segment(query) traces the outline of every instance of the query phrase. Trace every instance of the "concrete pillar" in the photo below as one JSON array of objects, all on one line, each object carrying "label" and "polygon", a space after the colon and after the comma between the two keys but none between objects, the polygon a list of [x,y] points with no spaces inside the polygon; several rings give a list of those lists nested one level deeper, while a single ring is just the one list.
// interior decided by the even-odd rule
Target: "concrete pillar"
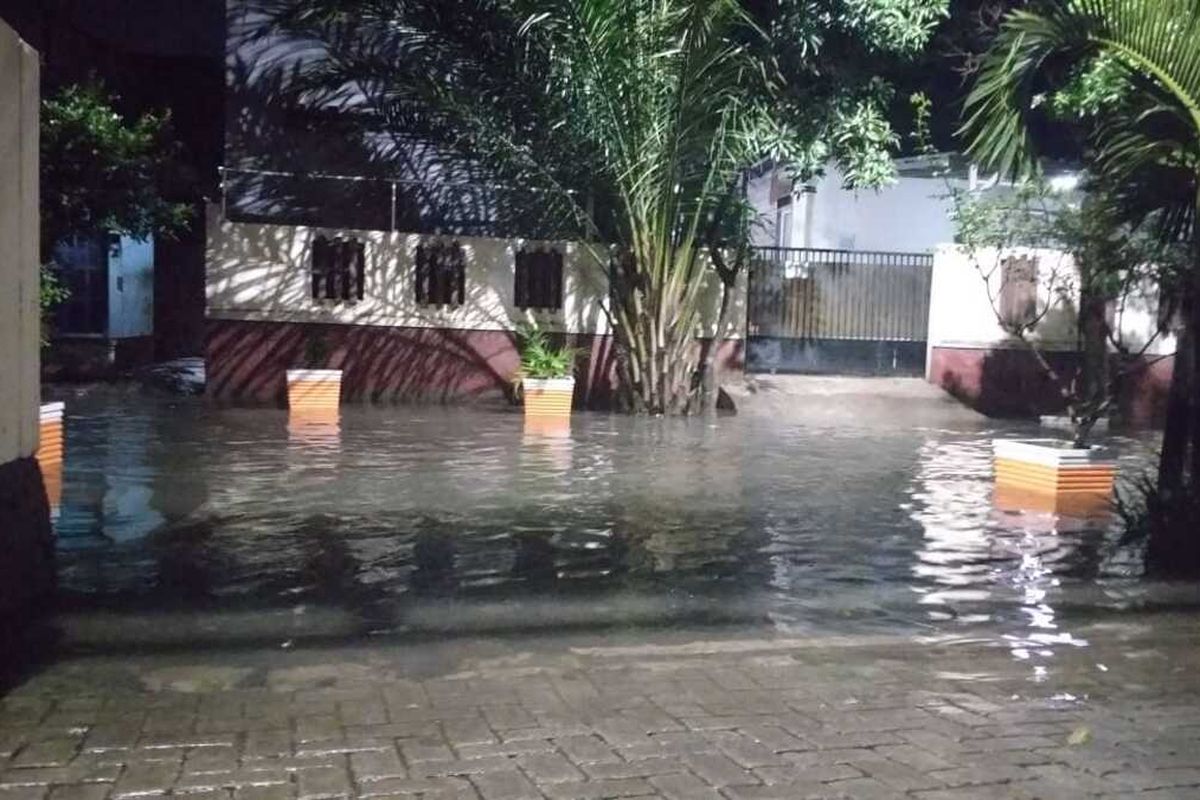
[{"label": "concrete pillar", "polygon": [[53,543],[43,477],[33,456],[37,447],[40,391],[39,364],[40,359],[38,149],[39,95],[38,54],[0,20],[0,671],[22,656],[16,638],[53,587]]}]

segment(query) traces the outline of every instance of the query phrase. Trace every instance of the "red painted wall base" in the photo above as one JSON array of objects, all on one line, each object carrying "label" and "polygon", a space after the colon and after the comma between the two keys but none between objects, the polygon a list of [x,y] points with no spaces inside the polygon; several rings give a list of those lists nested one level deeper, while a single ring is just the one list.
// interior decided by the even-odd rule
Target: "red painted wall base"
[{"label": "red painted wall base", "polygon": [[[997,348],[935,347],[931,349],[929,364],[929,380],[980,412],[994,416],[1033,416],[1060,412],[1065,407],[1056,387],[1029,352],[1017,349]],[[1157,360],[1145,359],[1136,370],[1127,375],[1117,406],[1121,420],[1136,425],[1159,425],[1163,417],[1171,376],[1173,359],[1169,357]],[[1047,355],[1056,370],[1063,376],[1069,376],[1079,368],[1079,356],[1075,353],[1052,353]]]},{"label": "red painted wall base", "polygon": [[[342,369],[342,402],[386,403],[391,402],[510,402],[519,360],[512,332],[208,319],[206,337],[207,394],[215,400],[237,404],[285,404],[286,393],[285,371],[290,368],[307,367]],[[611,336],[569,335],[566,342],[584,352],[583,367],[577,375],[574,405],[583,408],[603,409],[611,407],[614,398],[615,350]],[[741,341],[726,341],[722,346],[721,360],[725,369],[741,370]],[[304,363],[313,339],[319,340],[326,355],[321,364]]]}]

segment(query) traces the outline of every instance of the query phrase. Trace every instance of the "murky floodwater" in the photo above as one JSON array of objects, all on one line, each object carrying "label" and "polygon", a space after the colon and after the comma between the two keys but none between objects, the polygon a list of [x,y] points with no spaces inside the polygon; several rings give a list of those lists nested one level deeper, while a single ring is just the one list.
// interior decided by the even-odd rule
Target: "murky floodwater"
[{"label": "murky floodwater", "polygon": [[[952,637],[987,628],[1024,658],[1079,642],[1071,627],[1121,609],[1195,602],[1194,588],[1145,584],[1107,525],[1000,511],[991,502],[990,439],[1027,428],[904,429],[770,419],[660,420],[577,414],[568,438],[525,432],[520,414],[433,408],[345,408],[338,423],[297,423],[281,410],[215,409],[200,400],[157,397],[129,388],[99,387],[69,397],[63,501],[58,518],[62,619],[70,637],[86,645],[116,639],[348,637],[639,625],[747,623],[798,633],[926,632]],[[1127,473],[1145,466],[1151,443],[1122,439],[1119,450]]]}]

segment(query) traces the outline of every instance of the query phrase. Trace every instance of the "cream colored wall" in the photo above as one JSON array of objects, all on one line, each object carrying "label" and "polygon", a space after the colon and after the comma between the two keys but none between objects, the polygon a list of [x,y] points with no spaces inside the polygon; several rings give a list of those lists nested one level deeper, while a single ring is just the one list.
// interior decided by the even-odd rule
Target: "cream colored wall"
[{"label": "cream colored wall", "polygon": [[[1071,255],[1057,251],[1017,249],[1007,251],[985,250],[973,258],[957,245],[941,245],[935,251],[930,302],[929,347],[989,348],[998,347],[1023,347],[1001,328],[989,295],[998,300],[1001,284],[1000,258],[1008,256],[1036,256],[1039,260],[1039,307],[1053,299],[1052,308],[1033,335],[1046,349],[1074,349],[1076,345],[1078,274]],[[1155,335],[1157,299],[1151,286],[1144,291],[1130,296],[1118,320],[1118,326],[1125,341],[1135,352]],[[1152,341],[1147,352],[1151,354],[1173,353],[1173,338],[1159,336]],[[1065,290],[1066,302],[1059,296],[1058,289]],[[976,263],[990,276],[987,282]]]},{"label": "cream colored wall", "polygon": [[[546,329],[581,334],[608,334],[611,328],[605,310],[608,282],[602,252],[580,243],[516,239],[505,240],[462,236],[437,238],[461,243],[466,253],[465,303],[457,308],[420,306],[414,296],[416,247],[429,238],[416,234],[229,222],[221,217],[219,207],[209,206],[206,266],[207,315],[211,318],[509,331],[518,323],[534,321]],[[319,302],[310,298],[311,243],[321,234],[357,238],[365,244],[365,299],[353,302]],[[564,252],[564,308],[559,312],[523,311],[512,303],[516,251],[551,244]],[[708,289],[711,313],[705,316],[703,331],[709,336],[715,328],[720,285],[714,273]],[[745,279],[743,275],[730,319],[745,320]],[[731,325],[726,335],[739,335],[742,323]]]},{"label": "cream colored wall", "polygon": [[0,463],[32,455],[37,445],[37,427],[40,386],[38,161],[39,87],[37,53],[18,38],[15,32],[0,20]]}]

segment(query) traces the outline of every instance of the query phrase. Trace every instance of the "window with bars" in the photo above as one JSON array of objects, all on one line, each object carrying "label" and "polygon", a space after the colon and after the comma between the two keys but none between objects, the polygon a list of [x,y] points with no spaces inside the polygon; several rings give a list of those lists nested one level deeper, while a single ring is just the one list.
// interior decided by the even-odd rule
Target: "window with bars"
[{"label": "window with bars", "polygon": [[437,306],[461,306],[465,301],[465,259],[463,247],[457,242],[432,242],[419,244],[416,251],[416,271],[415,292],[417,304]]},{"label": "window with bars", "polygon": [[514,305],[520,309],[559,310],[563,307],[563,255],[560,251],[552,249],[539,249],[529,250],[521,249],[516,255],[514,286]]},{"label": "window with bars", "polygon": [[311,295],[313,300],[320,301],[351,302],[363,299],[365,288],[365,244],[357,239],[345,239],[339,236],[331,239],[324,236],[317,236],[313,243],[311,262]]},{"label": "window with bars", "polygon": [[1007,257],[1002,263],[1002,282],[999,299],[1001,319],[1005,325],[1013,328],[1030,326],[1037,318],[1038,310],[1038,261],[1035,256]]}]

